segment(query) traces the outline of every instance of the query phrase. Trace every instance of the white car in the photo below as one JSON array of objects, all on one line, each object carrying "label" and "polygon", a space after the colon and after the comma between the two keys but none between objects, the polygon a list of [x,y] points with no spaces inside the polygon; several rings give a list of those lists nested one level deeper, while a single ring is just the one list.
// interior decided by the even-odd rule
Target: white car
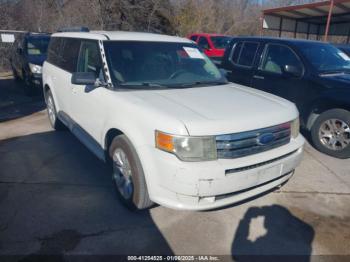
[{"label": "white car", "polygon": [[175,209],[202,210],[217,208],[247,199],[279,186],[288,180],[302,159],[304,139],[299,133],[298,111],[293,103],[267,93],[228,82],[222,74],[192,41],[177,37],[147,33],[90,31],[92,32],[65,32],[52,34],[48,52],[48,59],[43,66],[43,84],[49,118],[53,128],[59,129],[65,126],[100,159],[113,166],[113,177],[119,198],[130,208],[144,209],[155,203]]}]

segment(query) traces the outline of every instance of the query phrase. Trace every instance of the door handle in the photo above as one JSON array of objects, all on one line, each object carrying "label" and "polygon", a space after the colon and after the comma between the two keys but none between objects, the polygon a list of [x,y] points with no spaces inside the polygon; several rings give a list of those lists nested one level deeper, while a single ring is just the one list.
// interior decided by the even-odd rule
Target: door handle
[{"label": "door handle", "polygon": [[254,75],[253,78],[257,79],[264,80],[264,76]]}]

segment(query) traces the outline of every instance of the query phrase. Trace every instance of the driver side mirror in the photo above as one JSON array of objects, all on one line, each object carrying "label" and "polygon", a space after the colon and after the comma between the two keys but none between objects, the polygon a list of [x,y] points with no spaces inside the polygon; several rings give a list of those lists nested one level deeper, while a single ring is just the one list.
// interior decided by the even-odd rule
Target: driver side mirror
[{"label": "driver side mirror", "polygon": [[92,72],[75,72],[74,74],[73,72],[71,79],[71,83],[77,85],[95,85],[96,81],[96,77],[94,73]]},{"label": "driver side mirror", "polygon": [[72,74],[71,81],[72,84],[77,85],[93,86],[97,88],[103,86],[103,87],[107,87],[108,85],[105,81],[98,78],[96,78],[95,73],[91,72],[76,72]]},{"label": "driver side mirror", "polygon": [[301,67],[290,65],[285,65],[282,67],[282,71],[284,75],[292,77],[301,77],[303,73],[303,69]]}]

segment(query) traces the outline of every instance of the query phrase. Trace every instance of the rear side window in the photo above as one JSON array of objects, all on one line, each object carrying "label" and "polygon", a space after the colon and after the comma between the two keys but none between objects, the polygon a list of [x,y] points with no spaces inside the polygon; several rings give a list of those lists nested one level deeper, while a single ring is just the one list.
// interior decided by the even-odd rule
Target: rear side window
[{"label": "rear side window", "polygon": [[78,68],[77,72],[91,72],[95,73],[96,78],[101,77],[102,77],[102,64],[99,50],[98,45],[96,41],[82,41],[78,62]]},{"label": "rear side window", "polygon": [[255,56],[257,52],[259,45],[259,43],[255,42],[240,42],[235,45],[231,58],[231,60],[234,64],[247,67],[251,67],[253,65]]},{"label": "rear side window", "polygon": [[62,41],[62,39],[57,37],[52,37],[49,44],[47,61],[52,64],[58,66],[59,62],[60,53]]},{"label": "rear side window", "polygon": [[62,52],[60,61],[59,66],[63,69],[67,71],[72,73],[77,71],[77,63],[81,41],[78,39],[68,38],[64,38],[62,44]]},{"label": "rear side window", "polygon": [[245,42],[242,48],[241,55],[240,54],[239,64],[245,66],[252,66],[254,61],[255,55],[257,51],[259,45],[258,43],[250,42]]},{"label": "rear side window", "polygon": [[191,40],[196,42],[198,37],[199,36],[194,35],[190,37]]}]

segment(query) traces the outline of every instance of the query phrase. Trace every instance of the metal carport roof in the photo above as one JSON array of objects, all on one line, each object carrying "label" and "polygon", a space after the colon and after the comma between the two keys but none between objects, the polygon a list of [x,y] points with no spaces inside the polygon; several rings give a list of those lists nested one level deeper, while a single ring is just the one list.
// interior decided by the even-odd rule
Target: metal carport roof
[{"label": "metal carport roof", "polygon": [[308,39],[310,34],[318,36],[324,35],[324,41],[327,41],[328,35],[339,36],[347,36],[347,42],[349,42],[350,35],[350,0],[329,0],[331,1],[326,1],[300,5],[283,7],[263,10],[262,19],[262,25],[261,29],[274,30],[279,32],[279,36],[281,36],[282,32],[290,32],[294,33],[294,38],[299,33],[307,34]]}]

